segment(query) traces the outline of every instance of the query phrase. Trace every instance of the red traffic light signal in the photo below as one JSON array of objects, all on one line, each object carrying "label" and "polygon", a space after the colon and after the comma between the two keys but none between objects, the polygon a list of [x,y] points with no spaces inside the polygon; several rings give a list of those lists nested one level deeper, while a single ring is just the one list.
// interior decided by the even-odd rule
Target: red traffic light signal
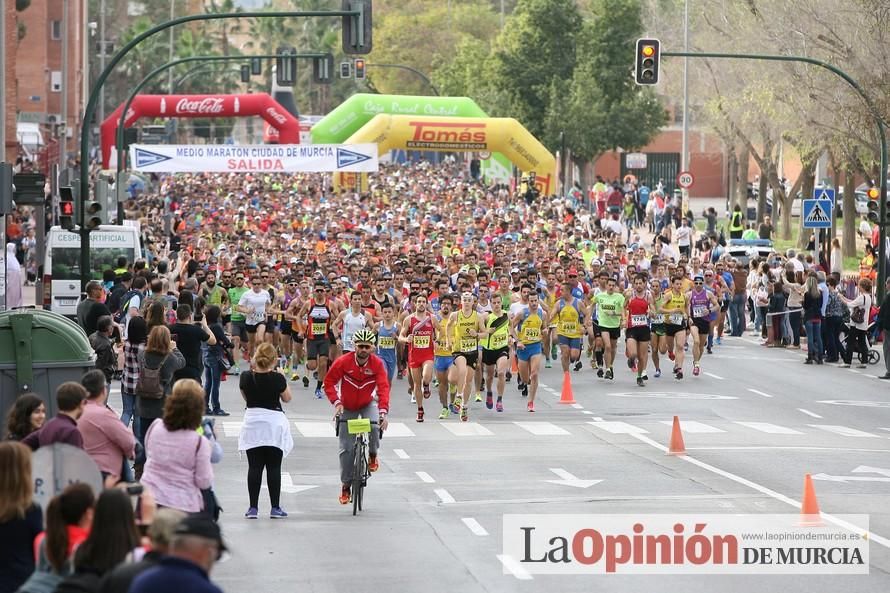
[{"label": "red traffic light signal", "polygon": [[660,64],[660,40],[648,38],[637,39],[636,48],[635,71],[635,82],[639,85],[653,85],[658,83]]},{"label": "red traffic light signal", "polygon": [[365,70],[366,68],[366,64],[364,59],[359,58],[354,60],[354,65],[355,79],[366,79],[366,74]]},{"label": "red traffic light signal", "polygon": [[60,214],[63,216],[74,216],[74,206],[73,202],[60,202]]}]

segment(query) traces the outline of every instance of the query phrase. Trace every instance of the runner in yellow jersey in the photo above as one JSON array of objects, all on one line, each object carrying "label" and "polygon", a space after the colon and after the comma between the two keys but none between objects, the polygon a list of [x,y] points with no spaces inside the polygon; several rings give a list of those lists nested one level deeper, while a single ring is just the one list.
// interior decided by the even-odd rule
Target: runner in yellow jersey
[{"label": "runner in yellow jersey", "polygon": [[464,292],[461,297],[461,308],[450,315],[449,325],[454,363],[449,372],[449,382],[457,387],[459,393],[454,400],[455,411],[460,414],[461,421],[468,421],[469,396],[472,390],[479,354],[479,336],[484,334],[485,328],[482,318],[475,310],[473,293]]},{"label": "runner in yellow jersey", "polygon": [[569,372],[571,364],[574,363],[576,371],[580,370],[581,341],[583,330],[583,324],[588,314],[586,307],[583,302],[572,294],[573,284],[570,280],[566,280],[563,285],[563,297],[554,303],[548,321],[548,325],[556,323],[557,342],[560,347],[562,368],[563,372]]},{"label": "runner in yellow jersey", "polygon": [[509,351],[510,332],[508,315],[503,309],[501,299],[492,299],[492,310],[485,320],[485,332],[486,336],[482,338],[482,361],[486,375],[485,384],[487,386],[486,407],[491,410],[493,406],[493,397],[492,390],[494,377],[497,376],[497,394],[496,411],[503,412],[503,404],[502,400],[505,388],[505,378],[510,366]]},{"label": "runner in yellow jersey", "polygon": [[547,312],[540,306],[537,293],[531,292],[528,296],[528,305],[521,310],[511,321],[511,333],[516,341],[516,352],[520,377],[523,383],[522,393],[529,398],[527,405],[528,412],[534,412],[534,405],[543,355],[542,350],[541,336]]},{"label": "runner in yellow jersey", "polygon": [[679,380],[683,378],[684,347],[686,339],[688,301],[683,288],[683,276],[676,275],[672,278],[670,290],[666,291],[661,300],[660,312],[664,314],[666,341],[663,345],[662,355],[667,352],[669,357],[675,361],[674,368],[675,377]]},{"label": "runner in yellow jersey", "polygon": [[436,329],[437,339],[434,344],[434,369],[436,378],[438,382],[438,389],[439,397],[442,408],[439,416],[440,420],[448,418],[453,408],[455,389],[449,385],[448,377],[449,371],[454,364],[451,346],[448,338],[449,334],[450,321],[453,305],[453,298],[449,293],[439,297],[439,311],[433,318]]}]

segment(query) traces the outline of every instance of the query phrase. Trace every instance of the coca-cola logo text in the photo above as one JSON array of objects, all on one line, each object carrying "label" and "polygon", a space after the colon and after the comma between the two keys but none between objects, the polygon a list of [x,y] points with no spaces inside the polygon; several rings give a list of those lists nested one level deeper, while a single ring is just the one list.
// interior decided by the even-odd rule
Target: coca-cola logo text
[{"label": "coca-cola logo text", "polygon": [[219,114],[223,112],[223,98],[215,97],[208,97],[200,100],[192,100],[185,98],[180,99],[176,105],[175,111],[179,114],[185,113],[202,114]]},{"label": "coca-cola logo text", "polygon": [[287,119],[273,107],[269,107],[266,109],[266,113],[279,124],[287,124]]}]

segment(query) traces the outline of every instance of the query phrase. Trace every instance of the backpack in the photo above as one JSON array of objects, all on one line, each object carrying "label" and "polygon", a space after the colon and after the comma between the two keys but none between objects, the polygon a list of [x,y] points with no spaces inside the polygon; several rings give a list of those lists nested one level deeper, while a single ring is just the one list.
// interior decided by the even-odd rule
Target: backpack
[{"label": "backpack", "polygon": [[132,297],[141,293],[138,290],[130,289],[121,297],[119,308],[114,313],[113,319],[117,323],[122,323],[127,314],[129,308],[129,304]]},{"label": "backpack", "polygon": [[164,386],[161,377],[161,371],[167,358],[170,355],[165,356],[157,368],[148,367],[145,363],[144,354],[140,356],[142,364],[141,371],[135,389],[135,395],[142,398],[158,400],[163,398],[165,393]]}]

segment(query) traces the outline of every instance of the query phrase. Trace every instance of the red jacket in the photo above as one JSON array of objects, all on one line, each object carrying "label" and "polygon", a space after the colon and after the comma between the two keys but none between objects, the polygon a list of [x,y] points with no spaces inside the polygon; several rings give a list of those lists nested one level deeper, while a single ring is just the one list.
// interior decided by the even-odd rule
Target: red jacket
[{"label": "red jacket", "polygon": [[[378,405],[380,413],[388,413],[390,389],[385,363],[377,356],[372,353],[367,363],[363,366],[358,366],[354,353],[348,353],[338,358],[328,370],[324,380],[324,388],[329,401],[333,404],[341,403],[346,410],[355,411],[364,407],[372,401],[372,393],[377,390]],[[340,388],[338,394],[337,389],[338,383]]]}]

